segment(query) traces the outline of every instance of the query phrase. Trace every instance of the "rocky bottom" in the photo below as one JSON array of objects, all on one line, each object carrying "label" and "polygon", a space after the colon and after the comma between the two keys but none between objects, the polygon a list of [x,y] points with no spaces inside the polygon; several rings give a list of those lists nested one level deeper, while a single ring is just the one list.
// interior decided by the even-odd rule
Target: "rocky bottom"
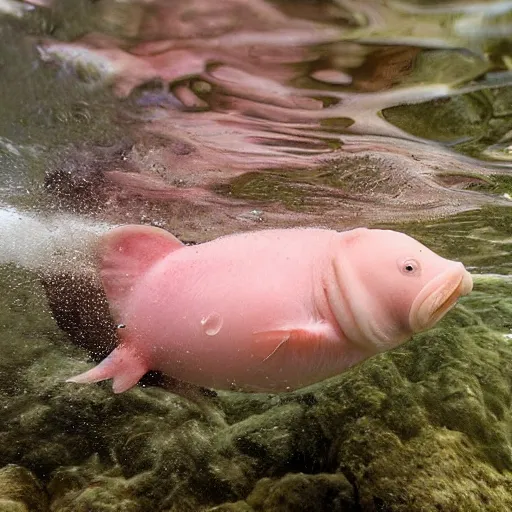
[{"label": "rocky bottom", "polygon": [[338,377],[293,393],[278,395],[226,393],[205,397],[201,407],[196,402],[157,387],[142,387],[114,396],[108,383],[85,386],[64,383],[64,379],[90,366],[84,352],[68,343],[65,335],[56,327],[37,276],[10,267],[3,267],[0,283],[0,354],[0,511],[60,512],[227,511],[404,511],[512,511],[512,279],[501,277],[476,278],[475,290],[436,329],[418,336],[401,348],[372,359]]}]

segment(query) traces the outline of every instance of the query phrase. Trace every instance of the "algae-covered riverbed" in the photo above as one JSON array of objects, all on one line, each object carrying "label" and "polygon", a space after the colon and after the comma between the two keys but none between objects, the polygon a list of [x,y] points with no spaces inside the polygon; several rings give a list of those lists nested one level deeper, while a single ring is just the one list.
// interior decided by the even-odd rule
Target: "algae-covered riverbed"
[{"label": "algae-covered riverbed", "polygon": [[47,510],[42,504],[49,500],[55,510],[147,510],[158,503],[162,510],[383,510],[432,510],[483,510],[505,510],[512,505],[512,454],[510,449],[512,345],[512,280],[504,275],[477,277],[474,291],[437,328],[418,336],[403,347],[373,358],[353,370],[315,386],[284,395],[252,395],[224,392],[209,398],[208,407],[223,414],[227,425],[214,424],[195,403],[160,388],[142,387],[121,395],[113,395],[108,384],[76,389],[63,380],[87,366],[80,351],[72,347],[52,319],[43,289],[34,274],[3,266],[2,327],[10,335],[2,337],[1,393],[3,422],[0,450],[7,465],[0,474],[3,502],[39,503],[33,510]]},{"label": "algae-covered riverbed", "polygon": [[[226,1],[6,0],[0,4],[0,510],[33,512],[358,511],[366,512],[505,511],[512,510],[512,328],[511,13],[509,2],[351,1],[230,0]],[[289,393],[267,394],[198,389],[151,372],[132,390],[115,395],[109,382],[83,386],[64,382],[106,356],[117,343],[116,330],[93,265],[95,237],[112,226],[129,223],[164,227],[186,243],[201,243],[226,234],[277,227],[322,227],[341,230],[362,226],[403,231],[445,258],[461,261],[473,276],[474,288],[439,324],[395,349],[373,357],[338,376]]]}]

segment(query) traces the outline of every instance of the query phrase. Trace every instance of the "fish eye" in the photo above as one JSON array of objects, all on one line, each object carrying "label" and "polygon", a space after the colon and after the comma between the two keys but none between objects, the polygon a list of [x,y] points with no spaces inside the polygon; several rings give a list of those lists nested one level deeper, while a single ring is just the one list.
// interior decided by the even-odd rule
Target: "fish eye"
[{"label": "fish eye", "polygon": [[414,259],[405,259],[407,260],[401,262],[399,265],[401,272],[406,275],[414,275],[418,273],[420,269],[420,266],[418,262]]}]

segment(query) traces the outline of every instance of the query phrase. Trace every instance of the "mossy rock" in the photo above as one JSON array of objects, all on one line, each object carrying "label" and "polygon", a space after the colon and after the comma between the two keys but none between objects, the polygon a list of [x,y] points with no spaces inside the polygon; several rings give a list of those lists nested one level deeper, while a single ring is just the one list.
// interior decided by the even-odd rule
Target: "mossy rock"
[{"label": "mossy rock", "polygon": [[264,511],[287,512],[294,512],[299,510],[305,512],[321,512],[329,510],[344,512],[355,512],[358,508],[355,503],[353,487],[342,474],[326,474],[308,475],[302,474],[289,474],[278,480],[273,480],[269,478],[265,478],[259,481],[247,499],[247,502],[255,512]]},{"label": "mossy rock", "polygon": [[476,279],[475,290],[436,327],[397,349],[375,357],[337,377],[296,392],[278,395],[257,395],[222,392],[216,400],[226,414],[227,426],[210,423],[193,402],[161,389],[147,387],[114,396],[108,384],[85,386],[64,383],[64,378],[87,368],[83,353],[69,345],[52,320],[36,275],[11,267],[4,267],[0,288],[2,303],[0,324],[6,328],[0,342],[3,357],[0,384],[0,406],[3,416],[0,444],[2,459],[33,472],[49,495],[53,510],[116,510],[159,510],[170,512],[213,510],[292,510],[301,502],[315,510],[418,511],[437,509],[452,511],[505,510],[511,508],[512,460],[510,449],[512,426],[512,342],[505,336],[511,332],[512,280],[502,277]]},{"label": "mossy rock", "polygon": [[428,102],[392,107],[381,111],[384,118],[394,125],[416,136],[436,141],[450,143],[457,142],[461,139],[481,137],[486,131],[486,126],[491,116],[486,98],[481,94],[471,93],[438,99]]},{"label": "mossy rock", "polygon": [[494,89],[449,96],[425,102],[390,107],[383,110],[382,115],[390,123],[415,136],[443,143],[465,154],[485,160],[493,159],[510,160],[509,152],[510,138],[509,134],[512,127],[512,112],[510,108],[510,98],[511,92],[509,86]]},{"label": "mossy rock", "polygon": [[48,485],[48,489],[52,505],[52,512],[143,512],[144,509],[139,499],[134,495],[128,482],[117,468],[106,470],[100,463],[96,457],[93,457],[82,466],[62,468],[55,471]]},{"label": "mossy rock", "polygon": [[508,275],[512,273],[512,259],[510,255],[512,251],[512,208],[487,206],[481,209],[462,213],[448,218],[440,219],[429,222],[409,222],[391,225],[387,224],[380,224],[374,227],[394,229],[407,233],[444,257],[461,261],[473,272]]},{"label": "mossy rock", "polygon": [[509,510],[512,506],[512,478],[510,474],[502,474],[477,457],[465,436],[456,431],[427,429],[410,443],[397,445],[393,450],[374,459],[367,467],[364,474],[365,484],[360,487],[360,505],[363,510],[387,510],[397,512],[433,510],[440,510],[448,512],[478,512],[482,510],[499,512]]},{"label": "mossy rock", "polygon": [[14,465],[9,465],[0,469],[0,510],[7,512],[48,512],[48,498],[41,484],[33,474],[25,468]]}]

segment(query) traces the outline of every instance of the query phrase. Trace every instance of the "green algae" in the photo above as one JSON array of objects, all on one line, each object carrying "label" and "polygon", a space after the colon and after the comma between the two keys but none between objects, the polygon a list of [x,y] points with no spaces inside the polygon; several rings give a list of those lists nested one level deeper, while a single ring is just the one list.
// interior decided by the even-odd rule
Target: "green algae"
[{"label": "green algae", "polygon": [[505,151],[508,146],[509,133],[512,128],[512,114],[510,108],[512,89],[508,86],[449,96],[431,101],[405,105],[393,106],[382,111],[383,117],[392,124],[415,136],[447,144],[465,154],[487,160],[495,159],[498,150],[493,148],[501,143],[502,147],[500,159],[508,159]]},{"label": "green algae", "polygon": [[296,392],[274,396],[220,392],[217,402],[226,415],[227,426],[212,424],[192,402],[159,388],[138,388],[120,395],[112,394],[109,384],[82,386],[64,383],[64,378],[87,368],[80,351],[68,345],[51,318],[41,285],[35,275],[11,266],[2,268],[0,326],[7,335],[1,335],[0,408],[4,417],[0,429],[0,456],[3,463],[17,464],[33,472],[48,494],[52,511],[103,509],[140,511],[150,509],[180,512],[205,510],[292,511],[303,501],[313,512],[331,509],[411,512],[436,509],[453,511],[506,510],[512,506],[512,453],[510,449],[512,420],[512,341],[505,336],[512,328],[512,279],[505,277],[477,277],[474,290],[438,326],[393,351],[375,357],[337,377]]},{"label": "green algae", "polygon": [[455,87],[459,85],[475,79],[490,69],[491,65],[486,59],[479,55],[470,52],[466,50],[459,50],[455,49],[443,50],[426,50],[421,52],[416,56],[413,68],[409,74],[404,76],[400,82],[401,86],[406,86],[430,84],[442,84]]},{"label": "green algae", "polygon": [[26,469],[15,465],[9,465],[0,469],[0,509],[4,512],[47,512],[48,508],[48,501],[47,496],[41,485],[32,473]]},{"label": "green algae", "polygon": [[290,210],[303,211],[306,207],[306,191],[297,186],[298,181],[285,172],[273,172],[269,171],[264,173],[252,172],[247,173],[234,179],[227,185],[216,186],[214,190],[218,193],[236,198],[247,200],[254,200],[268,202],[278,201]]},{"label": "green algae", "polygon": [[485,273],[512,274],[512,208],[488,206],[483,208],[428,222],[411,222],[396,224],[379,224],[374,227],[396,229],[402,231],[416,238],[433,250],[448,258],[459,260],[474,271]]},{"label": "green algae", "polygon": [[469,184],[467,188],[470,190],[482,191],[494,194],[500,194],[498,195],[507,194],[512,197],[512,176],[506,175],[492,175],[484,178],[482,177],[480,182],[474,183]]},{"label": "green algae", "polygon": [[488,103],[484,94],[480,92],[441,98],[428,102],[409,105],[402,105],[384,109],[381,114],[390,123],[415,136],[446,143],[458,143],[462,139],[478,139],[487,133],[487,126],[491,117]]},{"label": "green algae", "polygon": [[354,492],[352,486],[342,474],[325,474],[309,475],[301,473],[299,474],[289,474],[281,479],[275,480],[268,478],[261,479],[247,499],[247,503],[252,511],[264,511],[271,510],[277,512],[292,512],[300,510],[304,512],[321,512],[325,510],[341,510],[345,512],[354,512],[358,509],[354,503]]},{"label": "green algae", "polygon": [[393,196],[397,193],[400,187],[399,183],[394,182],[392,177],[383,163],[370,157],[361,157],[348,160],[339,159],[326,166],[310,172],[306,179],[311,183],[340,189],[347,193],[356,194],[370,194],[378,192]]},{"label": "green algae", "polygon": [[405,179],[392,176],[389,166],[379,159],[364,156],[347,159],[337,159],[324,166],[313,169],[282,171],[271,170],[263,172],[249,172],[235,178],[225,185],[221,185],[214,188],[217,193],[239,199],[263,202],[278,202],[291,211],[311,211],[316,208],[329,205],[330,201],[341,198],[361,200],[369,194],[380,194],[393,197],[398,194]]},{"label": "green algae", "polygon": [[510,197],[512,193],[512,177],[507,174],[495,174],[485,175],[477,173],[447,172],[436,173],[436,177],[439,181],[448,186],[457,186],[465,190],[469,190],[488,193],[501,196],[508,194]]}]

